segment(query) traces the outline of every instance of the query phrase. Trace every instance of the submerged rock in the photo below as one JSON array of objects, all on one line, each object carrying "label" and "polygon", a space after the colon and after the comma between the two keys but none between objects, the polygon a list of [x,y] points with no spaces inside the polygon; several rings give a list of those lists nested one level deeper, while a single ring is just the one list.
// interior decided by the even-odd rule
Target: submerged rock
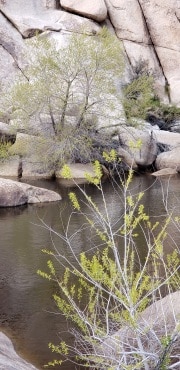
[{"label": "submerged rock", "polygon": [[37,368],[32,365],[24,360],[16,353],[13,345],[11,341],[4,333],[0,332],[0,369],[5,370],[37,370]]},{"label": "submerged rock", "polygon": [[61,200],[61,196],[57,193],[53,191],[42,188],[37,187],[27,184],[7,179],[1,178],[0,181],[0,207],[10,207],[17,206],[29,203],[52,202]]}]

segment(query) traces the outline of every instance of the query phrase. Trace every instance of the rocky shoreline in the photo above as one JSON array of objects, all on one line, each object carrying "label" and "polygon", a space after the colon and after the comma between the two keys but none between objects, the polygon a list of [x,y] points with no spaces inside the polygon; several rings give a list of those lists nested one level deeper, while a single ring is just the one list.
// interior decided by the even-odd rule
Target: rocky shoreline
[{"label": "rocky shoreline", "polygon": [[12,341],[2,332],[0,332],[0,369],[3,370],[39,370],[31,364],[27,362],[21,357],[17,354],[14,348]]}]

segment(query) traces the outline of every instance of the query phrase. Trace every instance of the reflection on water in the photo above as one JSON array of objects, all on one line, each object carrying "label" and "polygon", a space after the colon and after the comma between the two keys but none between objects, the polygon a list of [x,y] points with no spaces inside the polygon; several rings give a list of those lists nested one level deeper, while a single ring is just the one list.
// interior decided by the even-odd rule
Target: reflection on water
[{"label": "reflection on water", "polygon": [[[0,251],[1,255],[0,266],[0,328],[9,334],[11,338],[15,341],[16,349],[39,368],[53,357],[47,346],[48,342],[57,343],[60,338],[71,340],[68,333],[69,325],[61,315],[57,313],[51,296],[56,290],[56,286],[39,277],[36,273],[37,269],[45,269],[47,257],[41,253],[41,248],[51,248],[52,244],[51,236],[48,230],[42,227],[41,219],[58,232],[63,233],[63,224],[66,225],[72,210],[68,203],[68,188],[62,188],[57,182],[37,181],[36,185],[59,191],[63,197],[62,201],[56,203],[26,206],[6,209],[0,209]],[[165,217],[165,205],[178,214],[178,201],[180,194],[179,178],[172,178],[169,184],[167,180],[155,180],[149,175],[135,177],[131,186],[133,193],[148,189],[143,197],[146,210],[152,217],[158,216]],[[123,206],[120,200],[118,192],[114,192],[109,183],[104,183],[104,191],[111,220],[114,225],[123,217]],[[94,235],[85,227],[81,232],[77,233],[73,242],[73,247],[76,255],[87,249],[93,249],[95,244]],[[81,216],[73,215],[68,233],[72,234],[79,229],[83,222]],[[57,236],[53,236],[53,241],[58,249],[69,258],[72,258],[66,245]],[[85,188],[95,200],[103,213],[103,208],[98,190],[91,186]],[[62,370],[76,370],[75,365],[62,365]],[[177,229],[172,229],[173,236],[178,244],[179,236]],[[83,210],[87,212],[85,204]],[[169,249],[171,242],[166,247]],[[143,255],[143,245],[141,251]]]}]

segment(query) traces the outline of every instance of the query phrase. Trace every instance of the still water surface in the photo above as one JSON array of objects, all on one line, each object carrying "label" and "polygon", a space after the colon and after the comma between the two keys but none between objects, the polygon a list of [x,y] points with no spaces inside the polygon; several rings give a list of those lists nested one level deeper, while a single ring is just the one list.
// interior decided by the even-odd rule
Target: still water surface
[{"label": "still water surface", "polygon": [[[68,201],[68,188],[63,186],[56,182],[42,181],[36,181],[34,185],[53,189],[62,195],[62,201],[49,204],[31,205],[13,208],[0,209],[0,325],[0,329],[10,336],[17,350],[28,360],[42,370],[43,365],[53,358],[47,345],[49,342],[58,343],[60,336],[65,340],[72,340],[68,333],[69,323],[57,312],[53,302],[52,295],[56,290],[56,286],[37,275],[37,269],[46,270],[47,256],[41,252],[42,248],[52,248],[52,241],[49,231],[41,227],[41,219],[58,232],[63,233],[63,222],[66,226],[72,210]],[[165,202],[168,198],[168,207],[176,214],[180,214],[180,177],[175,177],[170,180],[156,180],[150,175],[135,177],[131,186],[134,193],[147,189],[144,196],[144,203],[147,212],[153,217],[161,215],[159,220],[164,219],[165,211],[162,194],[163,194]],[[104,191],[112,221],[113,222],[122,217],[123,212],[122,205],[109,183],[104,183]],[[93,248],[94,243],[93,236],[86,229],[77,234],[74,243],[74,248],[76,255],[89,248]],[[102,200],[97,189],[91,186],[85,186],[88,192],[102,209]],[[53,241],[62,253],[71,258],[68,248],[58,237],[53,237]],[[82,218],[77,216],[72,218],[69,232],[74,233],[82,224]],[[178,245],[180,238],[178,231],[171,226],[170,231]],[[75,365],[64,364],[60,369],[64,370],[76,370]],[[166,246],[167,251],[172,247],[170,239]],[[76,188],[77,196],[80,192]],[[87,211],[85,205],[83,211]]]}]

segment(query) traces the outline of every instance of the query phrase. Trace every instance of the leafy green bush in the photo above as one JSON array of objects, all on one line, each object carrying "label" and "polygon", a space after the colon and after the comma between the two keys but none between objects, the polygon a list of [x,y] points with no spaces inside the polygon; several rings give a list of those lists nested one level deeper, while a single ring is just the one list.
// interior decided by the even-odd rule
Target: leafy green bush
[{"label": "leafy green bush", "polygon": [[150,76],[145,74],[139,76],[135,78],[128,84],[124,87],[123,92],[124,96],[123,100],[123,104],[126,116],[129,120],[132,118],[138,118],[145,119],[146,117],[147,110],[153,105],[154,97],[154,90],[153,85],[154,81],[152,76]]},{"label": "leafy green bush", "polygon": [[146,114],[146,118],[149,122],[153,123],[160,122],[160,125],[161,129],[166,130],[173,128],[173,126],[176,120],[180,119],[180,108],[173,105],[167,105],[159,102],[159,101],[155,103],[157,104],[152,104],[151,108],[147,110]]}]

